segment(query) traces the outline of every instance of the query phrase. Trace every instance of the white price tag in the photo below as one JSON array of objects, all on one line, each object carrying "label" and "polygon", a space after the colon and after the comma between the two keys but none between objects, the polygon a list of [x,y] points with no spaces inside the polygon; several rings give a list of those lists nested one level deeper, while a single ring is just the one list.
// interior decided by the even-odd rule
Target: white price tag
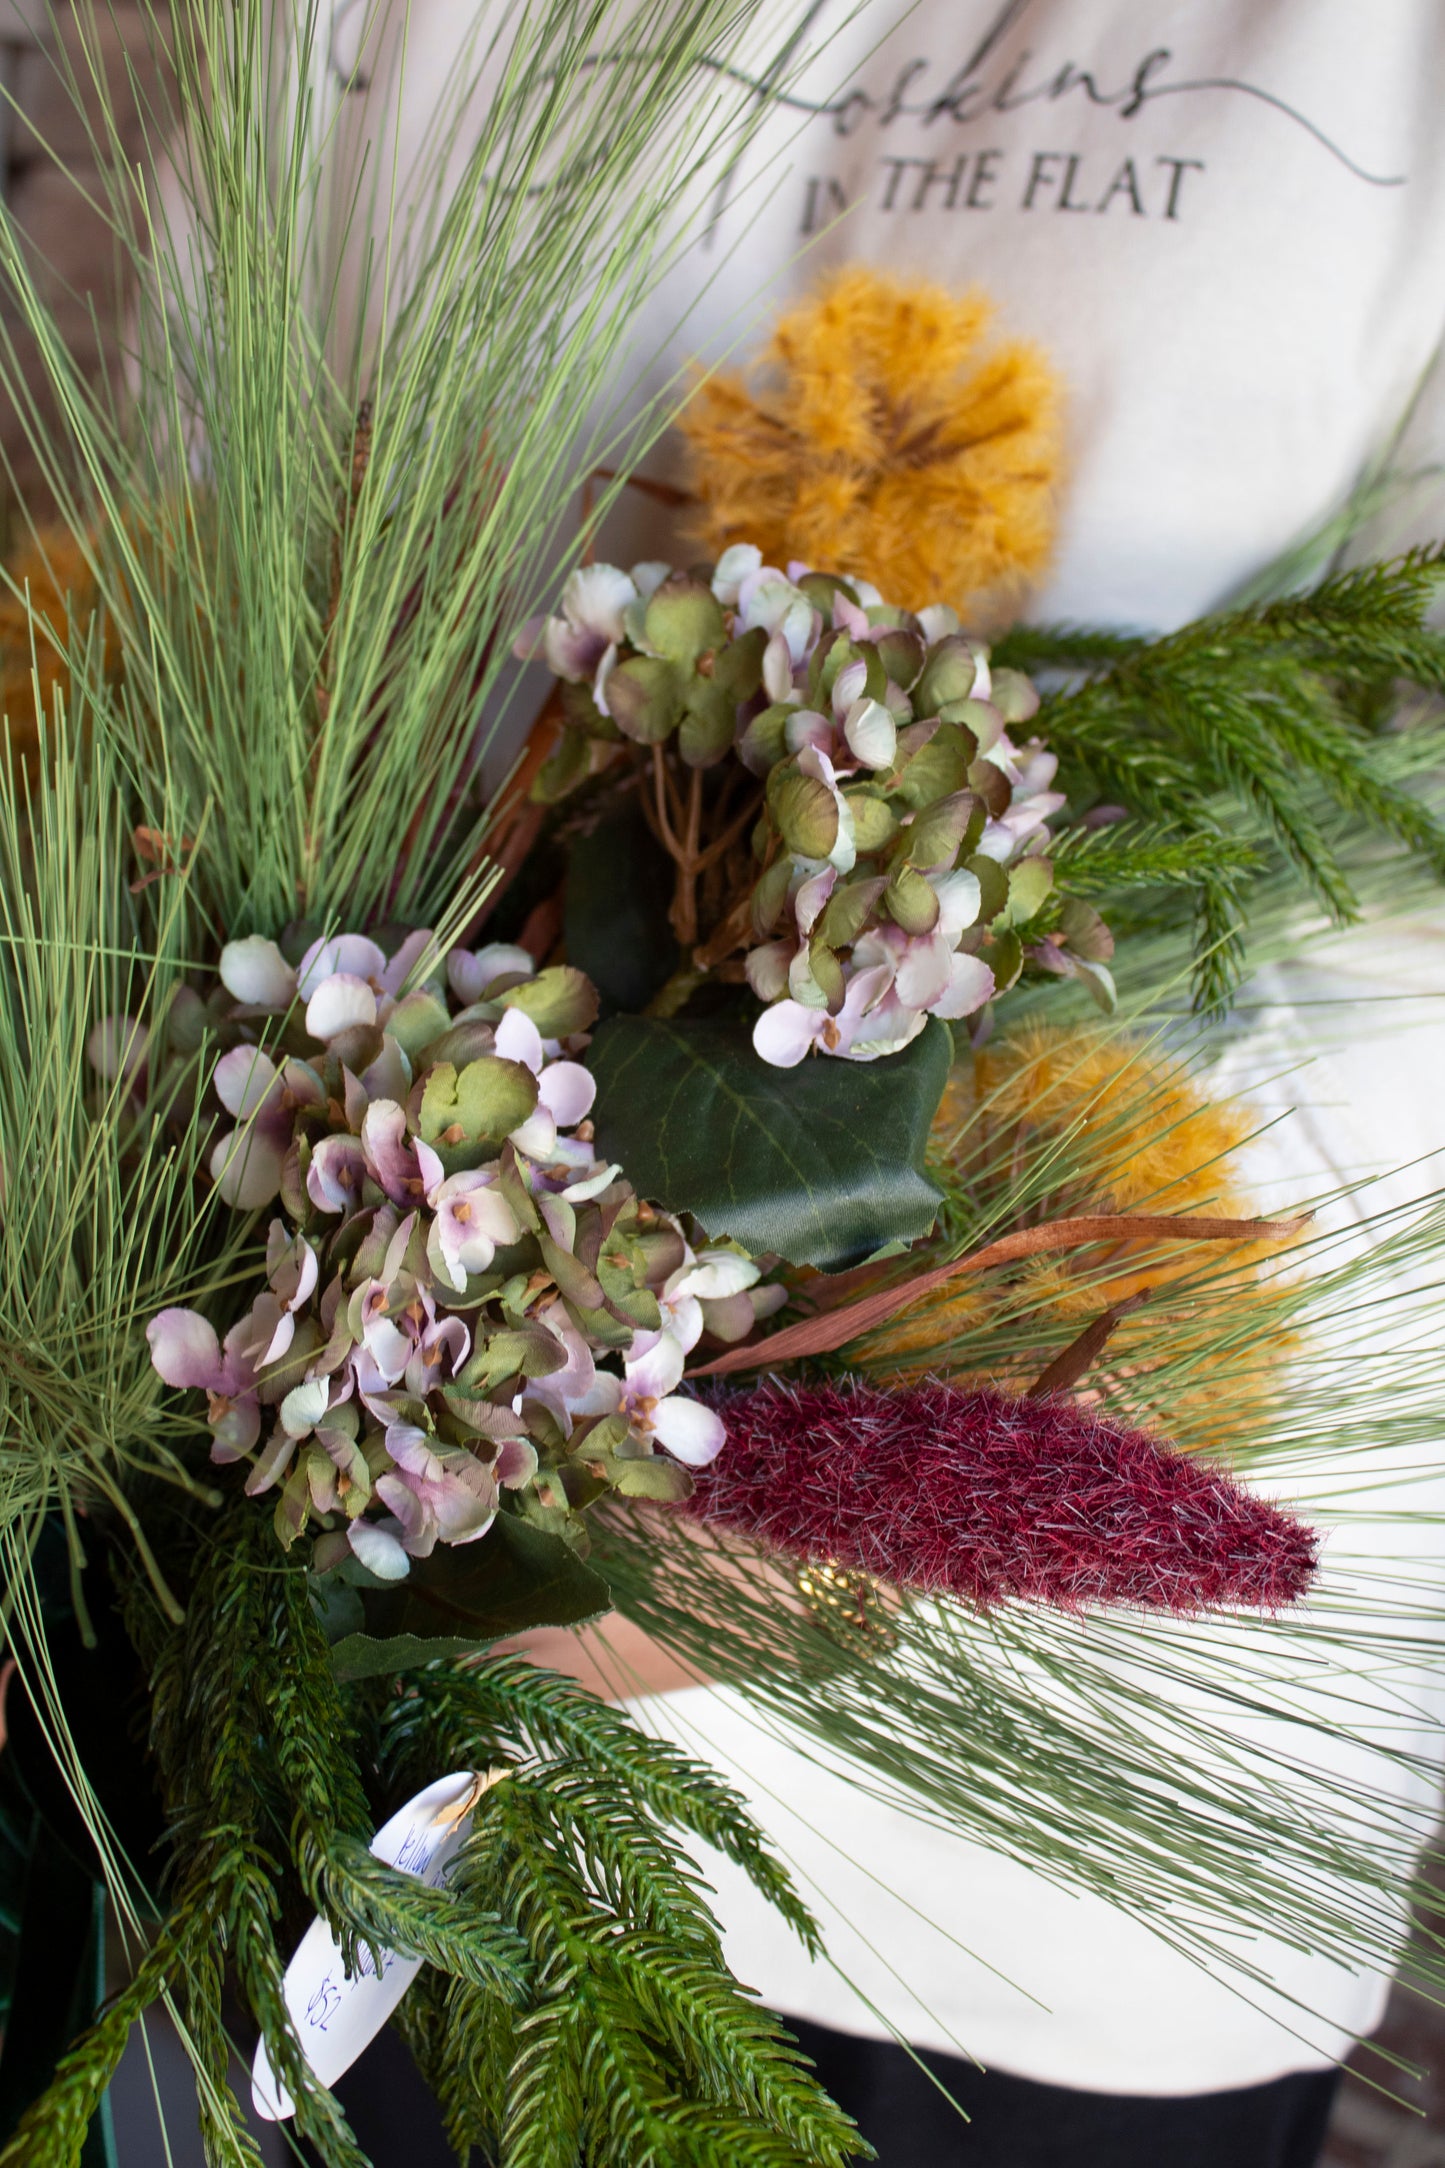
[{"label": "white price tag", "polygon": [[[285,1999],[311,2069],[321,2085],[332,2086],[372,2041],[403,1998],[423,1961],[383,1950],[379,1966],[364,1943],[358,1949],[358,1971],[347,1974],[339,1944],[327,1924],[318,1917],[298,1945],[283,1979]],[[484,1773],[464,1771],[439,1780],[404,1805],[375,1835],[369,1848],[379,1860],[434,1887],[445,1886],[453,1861],[469,1831],[472,1813],[483,1794],[508,1774],[503,1768]],[[273,2070],[263,2040],[254,2057],[252,2095],[257,2114],[271,2122],[291,2117],[296,2105]]]}]

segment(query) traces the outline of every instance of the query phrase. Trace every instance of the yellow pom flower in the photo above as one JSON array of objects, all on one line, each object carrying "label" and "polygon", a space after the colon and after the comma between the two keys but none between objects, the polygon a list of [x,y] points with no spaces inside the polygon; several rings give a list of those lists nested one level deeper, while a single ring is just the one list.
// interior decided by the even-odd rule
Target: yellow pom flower
[{"label": "yellow pom flower", "polygon": [[862,266],[841,270],[782,319],[751,375],[719,375],[702,383],[682,417],[705,541],[715,554],[734,542],[754,542],[773,563],[794,560],[872,581],[889,601],[914,610],[941,601],[978,617],[980,606],[1008,602],[1043,569],[1052,546],[1060,432],[1060,383],[1037,348],[1019,341],[985,345],[993,305],[977,288],[958,296],[934,284],[902,282]]},{"label": "yellow pom flower", "polygon": [[[65,652],[75,624],[82,625],[94,614],[98,598],[86,553],[68,528],[57,523],[15,549],[6,560],[7,583],[0,587],[0,709],[13,751],[28,765],[38,748],[37,703],[48,724],[53,714],[55,688],[68,700],[71,678]],[[107,639],[106,666],[113,664],[113,635]]]},{"label": "yellow pom flower", "polygon": [[[1289,1281],[1268,1268],[1279,1244],[1178,1244],[1166,1253],[1129,1241],[1104,1258],[1039,1257],[1005,1280],[945,1285],[913,1303],[849,1351],[849,1360],[879,1382],[907,1384],[945,1367],[956,1380],[1024,1388],[1073,1335],[1106,1309],[1147,1294],[1147,1306],[1123,1320],[1100,1367],[1127,1384],[1131,1420],[1161,1424],[1182,1446],[1224,1449],[1258,1422],[1279,1389],[1281,1363],[1296,1346]],[[1211,1214],[1242,1219],[1255,1209],[1240,1192],[1238,1154],[1254,1126],[1247,1107],[1210,1102],[1184,1068],[1123,1036],[1034,1025],[956,1068],[935,1125],[934,1150],[959,1181],[986,1193],[1005,1171],[1055,1155],[1064,1175],[1056,1192],[1036,1200],[1030,1216],[1045,1219],[1092,1211]]]}]

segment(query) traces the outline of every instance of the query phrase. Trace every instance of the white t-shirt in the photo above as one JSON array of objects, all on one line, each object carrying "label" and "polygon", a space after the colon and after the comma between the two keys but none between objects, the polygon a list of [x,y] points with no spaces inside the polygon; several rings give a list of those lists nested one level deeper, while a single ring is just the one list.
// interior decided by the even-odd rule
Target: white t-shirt
[{"label": "white t-shirt", "polygon": [[[1417,399],[1445,327],[1444,10],[1406,0],[1132,6],[1077,0],[924,3],[882,40],[872,7],[807,72],[793,95],[821,108],[801,129],[791,97],[770,123],[709,236],[660,298],[655,321],[700,290],[684,336],[668,340],[653,380],[660,383],[685,351],[751,350],[761,286],[772,309],[831,263],[859,260],[991,292],[1004,329],[1037,337],[1065,373],[1070,467],[1058,556],[1034,615],[1159,627],[1211,608],[1336,511],[1416,400],[1406,462],[1434,458],[1440,419],[1433,384]],[[713,1861],[736,1969],[781,2007],[857,2033],[904,2036],[1047,2082],[1117,2091],[1183,2093],[1248,2084],[1336,2058],[1379,2020],[1387,1983],[1265,1940],[1247,1952],[1278,1992],[1227,1986],[1111,1906],[897,1814],[756,1723],[735,1697],[699,1689],[651,1706],[652,1720],[729,1769],[821,1905],[838,1971],[808,1961],[735,1871]],[[1445,1061],[1445,912],[1398,936],[1341,941],[1330,969],[1310,961],[1274,972],[1254,1059],[1266,1074],[1265,1024],[1284,1066],[1315,1058],[1273,1096],[1309,1111],[1275,1138],[1275,1171],[1301,1194],[1445,1147],[1445,1110],[1425,1082]],[[1364,1448],[1322,1474],[1317,1460],[1271,1470],[1270,1490],[1310,1501],[1332,1526],[1322,1613],[1344,1603],[1359,1571],[1377,1608],[1396,1565],[1410,1603],[1440,1597],[1445,1536],[1418,1516],[1445,1510],[1433,1445],[1386,1457]],[[1445,1680],[1432,1646],[1317,1693],[1311,1706],[1381,1746],[1316,1741],[1320,1763],[1433,1820],[1433,1786],[1387,1757],[1391,1746],[1439,1757]],[[1409,989],[1419,998],[1361,1010],[1370,1028],[1352,1031],[1332,1004]],[[1299,1749],[1301,1735],[1282,1717],[1254,1728],[1256,1745]],[[619,555],[644,554],[645,522],[635,511],[618,523]],[[764,203],[747,182],[792,137]],[[1394,1193],[1412,1195],[1441,1178],[1419,1167]],[[1430,492],[1405,516],[1432,532]],[[813,9],[815,33],[843,17]],[[1322,1826],[1340,1809],[1321,1795]]]},{"label": "white t-shirt", "polygon": [[[757,76],[768,117],[748,156],[689,207],[706,229],[663,284],[637,334],[644,389],[660,387],[689,355],[751,351],[777,307],[831,263],[859,259],[993,294],[1002,330],[1036,337],[1060,366],[1067,385],[1069,474],[1057,561],[1034,607],[1039,615],[1163,627],[1211,607],[1337,509],[1411,404],[1445,329],[1445,10],[1427,0],[1043,0],[880,0],[849,19],[849,0],[764,6],[757,51],[775,50],[791,26],[817,50],[793,78]],[[867,1999],[805,1959],[739,1876],[715,1864],[731,1957],[740,1974],[781,2007],[867,2035],[886,2029],[1046,2081],[1118,2091],[1181,2093],[1245,2084],[1333,2058],[1378,2019],[1384,1982],[1264,1941],[1250,1953],[1280,1992],[1244,1999],[1112,1909],[874,1803],[756,1725],[733,1698],[701,1688],[648,1706],[651,1718],[735,1774],[823,1911],[835,1957]],[[1270,981],[1275,1036],[1292,1056],[1341,1040],[1279,1094],[1310,1103],[1309,1123],[1284,1133],[1277,1173],[1308,1193],[1371,1162],[1399,1162],[1445,1145],[1445,1117],[1421,1085],[1445,1063],[1439,912],[1405,937],[1341,942],[1331,964],[1284,967]],[[1366,1439],[1343,1473],[1275,1467],[1269,1487],[1285,1495],[1324,1487],[1332,1526],[1326,1603],[1346,1600],[1349,1573],[1393,1571],[1438,1602],[1444,1544],[1418,1514],[1445,1509],[1433,1440],[1383,1464]],[[1445,1718],[1441,1673],[1427,1645],[1316,1692],[1348,1701],[1354,1730],[1430,1756]],[[471,10],[453,0],[412,0],[403,147],[421,144]],[[1320,1761],[1430,1816],[1430,1784],[1341,1737],[1314,1742]],[[605,555],[660,555],[656,511],[636,498],[615,520]],[[1365,991],[1412,994],[1351,1035],[1318,1003]],[[1414,444],[1434,456],[1438,408],[1432,392],[1415,409]]]},{"label": "white t-shirt", "polygon": [[656,337],[691,308],[648,381],[660,385],[688,352],[748,354],[776,308],[830,265],[855,260],[992,294],[1001,330],[1036,338],[1064,373],[1068,471],[1057,560],[1033,607],[1043,617],[1162,626],[1207,610],[1335,509],[1404,414],[1445,333],[1445,141],[1438,110],[1445,79],[1445,9],[1415,0],[1156,0],[1147,9],[1110,0],[945,0],[867,5],[850,24],[848,0],[824,0],[806,11],[821,52],[781,97],[746,160],[709,202],[703,239],[664,287],[645,328]]}]

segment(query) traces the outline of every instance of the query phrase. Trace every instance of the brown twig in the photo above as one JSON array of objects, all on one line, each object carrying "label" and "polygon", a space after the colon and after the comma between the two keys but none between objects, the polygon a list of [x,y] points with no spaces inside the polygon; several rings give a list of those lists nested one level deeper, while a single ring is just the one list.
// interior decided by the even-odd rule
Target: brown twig
[{"label": "brown twig", "polygon": [[694,1377],[723,1375],[833,1351],[895,1316],[900,1309],[955,1278],[1036,1256],[1093,1244],[1165,1240],[1237,1242],[1286,1241],[1310,1223],[1311,1213],[1283,1221],[1239,1219],[1192,1215],[1089,1215],[1063,1219],[1005,1235],[971,1255],[933,1269],[906,1282],[878,1288],[858,1300],[822,1312],[751,1345],[741,1346],[687,1374]]}]

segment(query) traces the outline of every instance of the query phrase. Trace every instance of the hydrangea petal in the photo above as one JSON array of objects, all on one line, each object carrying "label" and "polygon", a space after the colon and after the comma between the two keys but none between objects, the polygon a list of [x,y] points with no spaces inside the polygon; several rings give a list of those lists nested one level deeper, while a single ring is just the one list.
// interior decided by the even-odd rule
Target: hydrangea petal
[{"label": "hydrangea petal", "polygon": [[752,1036],[754,1050],[764,1062],[776,1067],[791,1068],[799,1064],[817,1041],[827,1021],[826,1011],[807,1008],[794,1000],[782,1000],[765,1009],[755,1024]]},{"label": "hydrangea petal", "polygon": [[596,1083],[591,1073],[580,1063],[560,1060],[545,1066],[539,1080],[539,1101],[552,1115],[559,1129],[573,1127],[589,1114],[596,1097]]},{"label": "hydrangea petal", "polygon": [[652,1417],[655,1435],[673,1457],[688,1467],[704,1467],[714,1460],[726,1442],[726,1428],[717,1411],[685,1396],[674,1394],[661,1402]]},{"label": "hydrangea petal", "polygon": [[260,1128],[232,1131],[220,1138],[212,1153],[208,1169],[224,1202],[241,1211],[257,1210],[274,1200],[280,1192],[286,1145]]},{"label": "hydrangea petal", "polygon": [[219,973],[223,985],[239,1002],[272,1012],[288,1008],[297,993],[297,973],[284,957],[274,941],[260,935],[251,935],[225,944],[221,953]]},{"label": "hydrangea petal", "polygon": [[535,1074],[541,1071],[545,1055],[542,1037],[536,1023],[517,1006],[508,1008],[496,1027],[496,1052],[500,1057],[523,1064]]},{"label": "hydrangea petal", "polygon": [[949,986],[943,995],[932,1004],[933,1014],[948,1020],[962,1018],[974,1013],[994,996],[996,989],[993,971],[981,959],[966,955],[955,955],[952,960]]},{"label": "hydrangea petal", "polygon": [[375,1024],[377,1017],[376,993],[366,980],[350,972],[336,972],[321,982],[309,1000],[306,1012],[306,1029],[311,1036],[324,1042],[349,1029]]},{"label": "hydrangea petal", "polygon": [[378,945],[367,937],[355,934],[343,934],[314,942],[303,955],[297,974],[297,990],[303,998],[309,999],[327,978],[341,974],[381,983],[385,974],[387,958]]},{"label": "hydrangea petal", "polygon": [[347,1540],[358,1561],[377,1578],[386,1581],[397,1581],[405,1578],[410,1570],[410,1558],[394,1532],[381,1524],[364,1519],[357,1519],[347,1531]]},{"label": "hydrangea petal", "polygon": [[217,1096],[227,1111],[239,1120],[248,1119],[274,1096],[279,1096],[281,1077],[272,1059],[259,1049],[243,1045],[231,1049],[217,1061],[212,1080]]},{"label": "hydrangea petal", "polygon": [[153,1367],[165,1383],[176,1388],[219,1390],[223,1371],[220,1343],[213,1326],[197,1312],[182,1308],[167,1308],[152,1319],[146,1329]]}]

